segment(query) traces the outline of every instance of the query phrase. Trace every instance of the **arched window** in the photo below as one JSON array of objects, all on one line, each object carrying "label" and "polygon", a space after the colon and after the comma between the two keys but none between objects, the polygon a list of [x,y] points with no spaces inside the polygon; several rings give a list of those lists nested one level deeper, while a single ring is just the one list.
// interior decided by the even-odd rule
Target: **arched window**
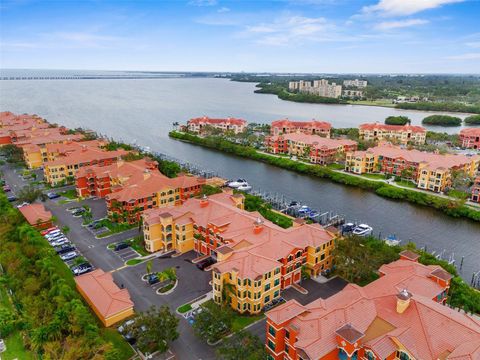
[{"label": "arched window", "polygon": [[397,351],[397,358],[399,358],[401,360],[410,360],[410,358],[408,354],[402,351]]},{"label": "arched window", "polygon": [[367,350],[365,351],[365,355],[367,359],[368,360],[374,360],[375,358],[375,356],[372,351]]},{"label": "arched window", "polygon": [[344,350],[340,348],[339,351],[339,359],[342,360],[348,360],[348,358],[349,358],[347,354]]}]

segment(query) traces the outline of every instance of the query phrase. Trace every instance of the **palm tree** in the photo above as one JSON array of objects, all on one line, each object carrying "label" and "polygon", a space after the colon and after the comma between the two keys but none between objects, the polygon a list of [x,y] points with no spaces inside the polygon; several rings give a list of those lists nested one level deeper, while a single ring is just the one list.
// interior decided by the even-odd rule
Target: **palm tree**
[{"label": "palm tree", "polygon": [[146,262],[146,269],[147,275],[150,275],[152,268],[152,261],[150,260]]},{"label": "palm tree", "polygon": [[226,282],[226,280],[223,281],[222,294],[222,301],[223,305],[229,304],[228,303],[231,297],[231,295],[236,293],[236,289],[234,285]]}]

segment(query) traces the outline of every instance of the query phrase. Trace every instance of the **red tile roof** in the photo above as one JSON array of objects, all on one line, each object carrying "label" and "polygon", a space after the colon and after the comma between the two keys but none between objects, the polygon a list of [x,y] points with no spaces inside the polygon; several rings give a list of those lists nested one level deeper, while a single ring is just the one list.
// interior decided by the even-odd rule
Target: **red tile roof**
[{"label": "red tile roof", "polygon": [[[415,262],[400,260],[384,267],[385,275],[363,288],[350,284],[337,294],[324,300],[320,299],[304,306],[291,301],[266,313],[267,317],[276,324],[287,321],[298,330],[298,339],[294,346],[302,350],[312,359],[319,359],[339,347],[335,337],[335,332],[344,325],[349,324],[358,332],[365,334],[365,343],[360,339],[361,346],[370,347],[381,359],[392,353],[397,349],[395,342],[400,342],[416,359],[439,359],[443,353],[450,353],[462,359],[470,359],[465,354],[477,356],[480,336],[480,321],[431,300],[431,289],[424,289],[427,282],[437,284],[428,278],[428,271],[433,268]],[[396,311],[398,292],[406,286],[413,295],[406,310],[402,313]],[[384,326],[377,327],[377,322],[383,322]],[[411,264],[410,269],[406,266],[406,262]],[[379,327],[383,331],[379,335]]]},{"label": "red tile roof", "polygon": [[247,123],[247,121],[242,119],[234,118],[210,118],[206,116],[198,118],[193,118],[188,121],[188,124],[201,124],[205,123],[210,124],[219,124],[224,123],[234,125],[239,125],[239,126],[248,124]]},{"label": "red tile roof", "polygon": [[271,123],[271,127],[285,127],[290,128],[288,127],[305,128],[310,127],[315,129],[330,130],[332,126],[331,125],[330,123],[323,121],[318,121],[314,120],[310,121],[294,121],[286,119],[281,119],[283,120],[278,120],[274,121]]},{"label": "red tile roof", "polygon": [[425,128],[421,126],[409,125],[410,124],[402,125],[392,125],[376,123],[365,123],[360,125],[359,124],[359,129],[362,130],[376,130],[401,131],[408,131],[422,133],[426,133],[426,128]]},{"label": "red tile roof", "polygon": [[19,208],[20,211],[30,225],[35,225],[39,222],[46,222],[52,219],[52,213],[46,209],[42,204],[34,203],[35,204],[26,205]]},{"label": "red tile roof", "polygon": [[129,153],[123,149],[111,151],[104,151],[100,149],[89,147],[85,145],[81,149],[73,151],[69,153],[65,156],[61,156],[52,161],[46,162],[44,166],[71,165],[84,164],[89,163],[93,161],[98,161],[110,159],[117,159]]},{"label": "red tile roof", "polygon": [[315,149],[335,149],[346,146],[354,146],[357,144],[355,141],[346,139],[334,139],[322,137],[318,135],[313,135],[301,133],[291,133],[283,135],[274,136],[270,139],[274,141],[282,139],[289,141],[296,142],[302,142],[310,146]]},{"label": "red tile roof", "polygon": [[75,278],[76,285],[105,319],[126,310],[133,308],[134,304],[130,297],[129,293],[127,289],[121,289],[114,283],[112,275],[110,273],[106,273],[100,268],[89,273],[81,275]]},{"label": "red tile roof", "polygon": [[480,128],[465,128],[461,130],[460,133],[461,136],[476,136],[474,137],[480,136]]}]

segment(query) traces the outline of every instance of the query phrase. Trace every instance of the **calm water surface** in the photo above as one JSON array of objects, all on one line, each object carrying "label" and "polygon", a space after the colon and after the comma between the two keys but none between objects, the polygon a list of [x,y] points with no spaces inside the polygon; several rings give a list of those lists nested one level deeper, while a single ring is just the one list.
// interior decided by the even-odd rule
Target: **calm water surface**
[{"label": "calm water surface", "polygon": [[[0,81],[0,109],[21,113],[36,113],[51,121],[71,127],[87,127],[114,138],[149,146],[154,150],[163,152],[215,171],[229,178],[244,177],[256,188],[284,194],[289,198],[298,200],[320,210],[337,212],[346,215],[348,219],[366,222],[383,235],[394,233],[405,242],[410,240],[433,251],[439,252],[445,249],[447,256],[454,253],[458,263],[464,255],[463,275],[468,281],[473,272],[480,270],[480,224],[470,221],[451,218],[433,210],[381,198],[369,192],[336,184],[283,170],[264,164],[235,157],[169,139],[168,132],[175,121],[184,122],[190,118],[202,115],[223,117],[230,116],[241,117],[253,122],[268,122],[285,117],[298,120],[319,119],[331,122],[334,127],[354,127],[363,122],[382,121],[389,115],[406,115],[412,119],[414,124],[420,124],[422,118],[432,113],[376,107],[341,105],[304,104],[281,101],[276,96],[253,94],[254,84],[231,82],[227,80],[202,78],[196,79],[124,80],[70,80]],[[459,128],[435,128],[436,131],[458,132]]]}]

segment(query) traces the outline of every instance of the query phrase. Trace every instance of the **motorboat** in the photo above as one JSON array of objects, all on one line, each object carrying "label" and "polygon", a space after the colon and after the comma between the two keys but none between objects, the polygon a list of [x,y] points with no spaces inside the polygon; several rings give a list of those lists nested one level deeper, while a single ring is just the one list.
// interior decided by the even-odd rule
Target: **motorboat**
[{"label": "motorboat", "polygon": [[311,213],[311,209],[308,206],[304,205],[302,206],[298,209],[298,213],[301,215],[307,215],[310,211]]},{"label": "motorboat", "polygon": [[245,183],[237,187],[237,190],[246,191],[248,191],[252,189],[252,185],[251,187],[248,183]]},{"label": "motorboat", "polygon": [[392,235],[388,235],[384,240],[385,243],[390,246],[398,246],[401,242],[402,241],[398,239],[395,234],[390,234]]},{"label": "motorboat", "polygon": [[234,181],[232,181],[227,183],[227,186],[231,188],[237,188],[241,186],[242,185],[248,185],[248,182],[244,179],[238,179]]},{"label": "motorboat", "polygon": [[343,225],[341,229],[343,235],[345,233],[350,233],[355,229],[356,225],[353,223],[347,223]]},{"label": "motorboat", "polygon": [[361,224],[354,228],[352,234],[359,236],[368,236],[372,234],[373,230],[373,228],[366,224]]}]

